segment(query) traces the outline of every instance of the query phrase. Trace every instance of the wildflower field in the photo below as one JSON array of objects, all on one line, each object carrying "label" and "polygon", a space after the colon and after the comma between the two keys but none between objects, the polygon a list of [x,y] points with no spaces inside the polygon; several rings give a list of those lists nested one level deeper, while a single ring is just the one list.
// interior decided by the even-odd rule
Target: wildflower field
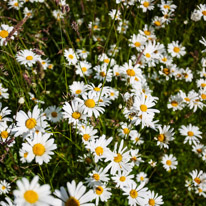
[{"label": "wildflower field", "polygon": [[171,1],[157,0],[12,0],[0,0],[0,206],[131,206],[205,206],[206,190],[206,45],[206,5],[204,0],[175,0]]}]

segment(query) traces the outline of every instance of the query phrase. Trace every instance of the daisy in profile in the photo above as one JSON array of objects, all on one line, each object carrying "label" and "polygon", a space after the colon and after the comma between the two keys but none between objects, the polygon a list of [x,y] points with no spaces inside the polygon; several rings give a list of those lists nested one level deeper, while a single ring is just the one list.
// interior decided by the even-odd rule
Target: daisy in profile
[{"label": "daisy in profile", "polygon": [[148,197],[149,199],[146,205],[145,203],[145,206],[159,206],[164,204],[163,200],[162,199],[162,195],[160,196],[157,195],[159,194],[155,194],[154,191],[150,191],[149,189],[148,193]]},{"label": "daisy in profile", "polygon": [[65,56],[67,61],[68,61],[69,65],[74,64],[72,65],[76,65],[76,64],[78,60],[78,57],[76,53],[75,55],[75,51],[71,48],[68,49],[70,50],[66,50],[65,48],[64,55]]},{"label": "daisy in profile", "polygon": [[47,117],[50,121],[55,123],[60,121],[62,119],[62,115],[61,108],[54,106],[48,106],[50,107],[46,108],[45,113]]},{"label": "daisy in profile", "polygon": [[150,160],[148,163],[153,167],[156,167],[157,163],[158,162],[156,162],[151,159]]},{"label": "daisy in profile", "polygon": [[14,145],[15,141],[13,137],[12,136],[12,129],[14,125],[15,124],[10,124],[12,125],[8,126],[5,121],[4,123],[0,124],[0,134],[1,140],[0,142],[2,142],[6,143],[8,147],[12,147]]},{"label": "daisy in profile", "polygon": [[0,183],[0,193],[6,194],[9,193],[10,189],[11,188],[10,183],[9,183],[5,180],[1,180]]},{"label": "daisy in profile", "polygon": [[100,114],[104,112],[104,104],[100,102],[98,104],[99,97],[94,94],[95,93],[90,92],[82,95],[83,100],[79,98],[76,98],[76,101],[80,102],[79,103],[80,108],[82,108],[84,114],[85,114],[89,117],[91,117],[93,115],[97,118]]},{"label": "daisy in profile", "polygon": [[64,18],[64,13],[63,15],[62,11],[58,10],[53,10],[52,13],[54,17],[57,21],[59,21]]},{"label": "daisy in profile", "polygon": [[90,203],[94,198],[93,192],[94,191],[90,190],[87,192],[86,193],[86,188],[81,181],[77,185],[74,180],[70,183],[71,182],[67,182],[67,191],[63,186],[59,188],[61,189],[59,190],[55,189],[54,195],[58,197],[60,199],[61,203],[60,205],[71,206],[95,206],[94,203]]},{"label": "daisy in profile", "polygon": [[168,52],[172,55],[170,56],[175,57],[180,58],[180,57],[185,55],[186,54],[185,50],[185,46],[184,48],[180,43],[179,45],[179,41],[173,41],[172,43],[168,44]]},{"label": "daisy in profile", "polygon": [[131,183],[127,185],[127,187],[122,188],[123,192],[124,192],[123,195],[126,195],[129,201],[129,205],[135,206],[138,205],[145,205],[148,201],[148,188],[145,188],[144,185],[146,184],[142,183],[138,186],[134,181],[132,182]]},{"label": "daisy in profile", "polygon": [[9,115],[11,114],[11,110],[7,109],[9,108],[7,107],[2,108],[2,104],[0,101],[0,126],[3,126],[4,128],[5,123],[9,122],[7,121],[12,121],[12,119],[6,116]]},{"label": "daisy in profile", "polygon": [[181,134],[181,135],[185,136],[184,144],[188,142],[189,142],[190,146],[192,144],[196,144],[200,142],[198,138],[202,139],[201,138],[203,137],[201,135],[202,133],[197,126],[192,126],[194,125],[190,124],[187,126],[182,125],[180,129],[179,130]]},{"label": "daisy in profile", "polygon": [[7,93],[8,89],[3,87],[1,82],[0,85],[0,99],[4,98],[7,99],[9,98],[9,93]]},{"label": "daisy in profile", "polygon": [[31,48],[30,50],[24,49],[26,50],[21,50],[17,52],[16,56],[16,60],[22,65],[28,66],[31,67],[34,65],[39,58],[39,56],[35,54],[32,50]]},{"label": "daisy in profile", "polygon": [[38,107],[38,105],[36,105],[33,109],[32,113],[30,110],[27,114],[24,111],[20,110],[15,117],[16,122],[17,121],[16,125],[17,126],[12,129],[12,132],[16,133],[13,135],[16,137],[21,135],[25,138],[32,135],[35,132],[44,132],[46,127],[48,127],[48,123],[44,120],[46,120],[46,117]]},{"label": "daisy in profile", "polygon": [[[0,27],[0,46],[3,46],[4,42],[5,42],[5,45],[7,45],[7,41],[5,41],[6,39],[9,35],[9,34],[13,29],[14,27],[4,24],[1,24]],[[15,33],[11,36],[12,41],[14,39],[14,35],[17,35],[17,32],[13,32]]]},{"label": "daisy in profile", "polygon": [[96,206],[99,205],[99,201],[102,200],[100,201],[105,202],[111,197],[112,193],[110,192],[111,188],[109,188],[104,185],[98,185],[100,186],[96,186],[94,189],[94,193],[93,196],[95,200]]},{"label": "daisy in profile", "polygon": [[24,150],[29,153],[28,154],[27,161],[30,162],[34,159],[36,160],[34,161],[40,165],[42,165],[44,162],[47,163],[50,161],[51,157],[52,156],[49,156],[54,154],[53,149],[54,151],[57,147],[56,143],[55,145],[54,143],[54,139],[49,136],[52,135],[48,133],[42,134],[40,131],[37,135],[37,133],[34,133],[33,140],[32,140],[29,138],[27,138],[27,143],[23,143],[23,150]]},{"label": "daisy in profile", "polygon": [[57,199],[52,196],[51,197],[50,186],[47,184],[40,186],[38,182],[39,178],[40,177],[36,176],[31,180],[33,181],[30,182],[24,177],[16,182],[18,187],[17,189],[13,191],[14,197],[14,203],[18,205],[25,206],[48,206],[52,205],[53,206],[57,206],[61,205],[61,202]]},{"label": "daisy in profile", "polygon": [[162,162],[163,166],[166,170],[166,171],[170,172],[172,169],[176,169],[178,167],[176,167],[178,163],[176,157],[175,157],[171,154],[169,155],[165,154],[162,158],[161,164]]}]

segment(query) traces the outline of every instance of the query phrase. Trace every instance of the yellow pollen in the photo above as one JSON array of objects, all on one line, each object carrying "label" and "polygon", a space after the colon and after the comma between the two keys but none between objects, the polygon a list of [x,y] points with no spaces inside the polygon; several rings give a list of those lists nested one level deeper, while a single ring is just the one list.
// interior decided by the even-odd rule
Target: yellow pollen
[{"label": "yellow pollen", "polygon": [[206,83],[202,83],[201,86],[202,87],[206,87]]},{"label": "yellow pollen", "polygon": [[135,139],[136,143],[137,142],[140,140],[137,136]]},{"label": "yellow pollen", "polygon": [[200,188],[198,188],[198,192],[200,193],[204,191]]},{"label": "yellow pollen", "polygon": [[84,104],[89,108],[94,108],[95,106],[95,101],[93,99],[90,99],[86,100]]},{"label": "yellow pollen", "polygon": [[46,62],[44,61],[42,62],[43,66]]},{"label": "yellow pollen", "polygon": [[172,101],[171,104],[173,107],[177,107],[178,106],[178,102],[176,101]]},{"label": "yellow pollen", "polygon": [[118,72],[116,72],[115,75],[118,76],[121,74]]},{"label": "yellow pollen", "polygon": [[126,178],[125,176],[121,176],[119,180],[122,182],[123,182],[127,179]]},{"label": "yellow pollen", "polygon": [[94,89],[95,91],[99,91],[102,90],[98,87],[95,87]]},{"label": "yellow pollen", "polygon": [[164,134],[159,134],[158,137],[158,141],[163,142],[165,138]]},{"label": "yellow pollen", "polygon": [[146,112],[147,110],[147,106],[143,104],[140,106],[140,110],[143,112]]},{"label": "yellow pollen", "polygon": [[102,155],[104,151],[102,147],[100,146],[99,146],[95,148],[95,151],[98,156],[101,156]]},{"label": "yellow pollen", "polygon": [[189,131],[187,132],[188,136],[192,137],[190,136],[194,136],[194,133],[192,131]]},{"label": "yellow pollen", "polygon": [[74,57],[74,56],[70,54],[70,55],[67,56],[71,59],[75,58]]},{"label": "yellow pollen", "polygon": [[160,21],[156,21],[153,23],[157,26],[160,26],[161,24],[161,22]]},{"label": "yellow pollen", "polygon": [[201,94],[201,97],[204,101],[206,98],[206,94]]},{"label": "yellow pollen", "polygon": [[24,157],[25,159],[28,155],[28,152],[24,153]]},{"label": "yellow pollen", "polygon": [[130,158],[131,161],[136,162],[137,158],[138,157],[134,156]]},{"label": "yellow pollen", "polygon": [[187,97],[183,98],[185,99],[185,101],[189,102],[191,100]]},{"label": "yellow pollen", "polygon": [[73,112],[72,115],[73,118],[75,119],[79,119],[81,117],[81,113],[77,112]]},{"label": "yellow pollen", "polygon": [[161,61],[166,62],[167,60],[167,58],[165,57],[161,59],[163,60]]},{"label": "yellow pollen", "polygon": [[180,52],[180,48],[178,47],[174,47],[173,50],[175,53],[179,53]]},{"label": "yellow pollen", "polygon": [[80,206],[80,204],[79,200],[72,196],[66,201],[65,206]]},{"label": "yellow pollen", "polygon": [[138,192],[136,190],[132,189],[130,192],[130,196],[134,199],[138,197]]},{"label": "yellow pollen", "polygon": [[50,69],[54,68],[53,67],[53,65],[51,64],[47,67]]},{"label": "yellow pollen", "polygon": [[26,59],[26,60],[30,61],[33,60],[33,57],[31,56],[27,56]]},{"label": "yellow pollen", "polygon": [[97,182],[100,178],[99,174],[95,173],[97,174],[93,174],[92,178],[93,177]]},{"label": "yellow pollen", "polygon": [[163,71],[164,74],[168,75],[170,72],[171,71],[167,68],[164,68]]},{"label": "yellow pollen", "polygon": [[31,13],[29,12],[25,15],[30,16],[31,16]]},{"label": "yellow pollen", "polygon": [[129,134],[130,130],[128,128],[124,128],[123,130],[124,134],[127,134],[125,135]]},{"label": "yellow pollen", "polygon": [[171,160],[167,160],[166,163],[169,167],[172,163]]},{"label": "yellow pollen", "polygon": [[114,162],[117,162],[118,163],[122,161],[122,155],[118,153],[116,157],[114,157]]},{"label": "yellow pollen", "polygon": [[146,30],[144,32],[145,35],[149,36],[151,33],[150,31]]},{"label": "yellow pollen", "polygon": [[80,90],[76,90],[75,93],[77,94],[81,94],[82,91]]},{"label": "yellow pollen", "polygon": [[31,190],[27,190],[24,194],[24,198],[28,203],[33,204],[37,202],[39,197],[38,196],[38,195],[35,191]]},{"label": "yellow pollen", "polygon": [[110,96],[114,96],[114,93],[112,92],[111,91]]},{"label": "yellow pollen", "polygon": [[28,129],[33,129],[36,125],[37,123],[35,119],[34,118],[30,118],[26,120],[25,125]]},{"label": "yellow pollen", "polygon": [[135,81],[139,81],[140,80],[136,77],[135,76]]},{"label": "yellow pollen", "polygon": [[132,69],[127,69],[126,71],[128,76],[135,76],[135,71]]},{"label": "yellow pollen", "polygon": [[33,153],[37,156],[42,156],[45,152],[45,147],[40,143],[38,143],[34,145],[33,148]]},{"label": "yellow pollen", "polygon": [[83,49],[82,53],[86,53],[85,49],[84,51]]},{"label": "yellow pollen", "polygon": [[104,72],[100,72],[100,75],[103,77],[107,76],[106,75],[106,73]]},{"label": "yellow pollen", "polygon": [[197,177],[193,180],[198,184],[202,183],[201,182],[200,178],[198,177]]},{"label": "yellow pollen", "polygon": [[14,2],[14,6],[19,7],[17,6],[19,5],[17,1],[15,4]]},{"label": "yellow pollen", "polygon": [[7,188],[4,186],[2,186],[2,190],[5,190]]},{"label": "yellow pollen", "polygon": [[205,17],[206,15],[206,11],[202,11],[202,13]]},{"label": "yellow pollen", "polygon": [[86,72],[87,70],[87,68],[85,67],[83,67],[81,68],[83,72]]},{"label": "yellow pollen", "polygon": [[165,10],[166,9],[170,9],[170,6],[168,5],[164,5]]},{"label": "yellow pollen", "polygon": [[2,131],[1,133],[1,137],[5,139],[8,137],[8,132],[6,131]]},{"label": "yellow pollen", "polygon": [[185,78],[188,78],[189,76],[186,72],[184,75]]},{"label": "yellow pollen", "polygon": [[141,175],[140,180],[143,181],[144,179],[143,175],[142,177]]},{"label": "yellow pollen", "polygon": [[51,116],[54,118],[58,116],[57,111],[56,113],[55,111],[51,113]]},{"label": "yellow pollen", "polygon": [[148,53],[147,53],[144,55],[148,58],[150,58],[152,56]]},{"label": "yellow pollen", "polygon": [[150,3],[146,1],[143,3],[143,6],[147,8],[147,6],[148,8]]},{"label": "yellow pollen", "polygon": [[87,141],[90,139],[90,135],[88,134],[84,134],[83,137],[84,140]]},{"label": "yellow pollen", "polygon": [[96,25],[92,28],[97,29],[98,29],[98,25]]},{"label": "yellow pollen", "polygon": [[202,153],[202,149],[201,148],[196,150],[198,153]]},{"label": "yellow pollen", "polygon": [[96,191],[96,192],[97,195],[101,195],[102,194],[104,190],[103,187],[99,186],[95,189]]},{"label": "yellow pollen", "polygon": [[137,47],[140,47],[141,45],[141,43],[140,42],[136,42],[133,44]]},{"label": "yellow pollen", "polygon": [[107,64],[111,61],[108,59],[104,59],[104,63],[108,63]]},{"label": "yellow pollen", "polygon": [[149,202],[148,202],[150,206],[155,206],[155,200],[153,199],[149,199]]},{"label": "yellow pollen", "polygon": [[4,30],[1,30],[0,32],[0,36],[1,38],[5,38],[9,35],[8,31]]}]

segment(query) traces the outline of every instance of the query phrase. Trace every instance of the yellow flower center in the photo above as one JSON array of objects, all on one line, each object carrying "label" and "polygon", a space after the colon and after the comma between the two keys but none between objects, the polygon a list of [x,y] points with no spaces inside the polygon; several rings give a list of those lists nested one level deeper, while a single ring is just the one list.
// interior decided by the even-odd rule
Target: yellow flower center
[{"label": "yellow flower center", "polygon": [[205,87],[206,85],[206,83],[202,83],[201,86],[201,87]]},{"label": "yellow flower center", "polygon": [[9,35],[8,31],[4,30],[1,30],[0,32],[0,36],[1,38],[5,38]]},{"label": "yellow flower center", "polygon": [[73,112],[72,115],[73,118],[75,119],[79,119],[81,117],[81,113],[77,112]]},{"label": "yellow flower center", "polygon": [[19,7],[17,6],[19,5],[17,1],[15,4],[14,2],[14,6]]},{"label": "yellow flower center", "polygon": [[133,188],[130,192],[130,195],[133,199],[137,198],[138,194],[139,193],[135,190]]},{"label": "yellow flower center", "polygon": [[143,175],[142,177],[141,175],[140,180],[143,181],[144,179]]},{"label": "yellow flower center", "polygon": [[33,57],[31,56],[27,56],[26,59],[26,60],[30,61],[33,60]]},{"label": "yellow flower center", "polygon": [[104,72],[100,72],[100,75],[103,77],[107,76],[106,75],[106,73]]},{"label": "yellow flower center", "polygon": [[67,56],[71,59],[72,59],[75,57],[71,54]]},{"label": "yellow flower center", "polygon": [[56,116],[57,118],[58,113],[57,115],[57,111],[56,113],[55,111],[51,113],[51,116],[55,118]]},{"label": "yellow flower center", "polygon": [[146,1],[143,3],[143,6],[147,8],[147,6],[148,8],[150,3]]},{"label": "yellow flower center", "polygon": [[200,178],[198,177],[197,177],[193,180],[198,184],[202,183],[201,182]]},{"label": "yellow flower center", "polygon": [[45,147],[40,143],[38,143],[34,145],[33,148],[33,153],[37,156],[42,156],[45,152]]},{"label": "yellow flower center", "polygon": [[148,53],[147,53],[144,55],[148,58],[150,58],[152,56]]},{"label": "yellow flower center", "polygon": [[172,101],[171,104],[173,107],[177,107],[178,106],[178,102],[176,101]]},{"label": "yellow flower center", "polygon": [[121,74],[118,72],[116,72],[115,75],[118,76]]},{"label": "yellow flower center", "polygon": [[149,199],[149,202],[148,202],[150,206],[155,206],[155,200],[153,199]]},{"label": "yellow flower center", "polygon": [[166,62],[167,60],[167,58],[165,57],[161,59],[163,60],[161,61]]},{"label": "yellow flower center", "polygon": [[164,134],[159,134],[158,137],[158,141],[163,142],[165,138]]},{"label": "yellow flower center", "polygon": [[28,155],[28,152],[24,153],[24,157],[25,159]]},{"label": "yellow flower center", "polygon": [[168,75],[170,72],[171,71],[167,68],[164,68],[163,71],[164,74]]},{"label": "yellow flower center", "polygon": [[135,76],[135,71],[132,69],[127,69],[126,71],[128,76]]},{"label": "yellow flower center", "polygon": [[127,179],[126,178],[125,176],[121,176],[119,180],[122,182],[123,182]]},{"label": "yellow flower center", "polygon": [[66,201],[65,206],[80,206],[80,204],[79,200],[72,196]]},{"label": "yellow flower center", "polygon": [[149,36],[151,33],[150,31],[146,30],[144,32],[145,35]]},{"label": "yellow flower center", "polygon": [[102,155],[104,151],[102,147],[100,146],[99,146],[95,148],[95,151],[98,156],[101,156]]},{"label": "yellow flower center", "polygon": [[110,96],[114,96],[114,93],[112,92],[111,91]]},{"label": "yellow flower center", "polygon": [[134,156],[130,158],[131,161],[136,162],[137,158],[138,157]]},{"label": "yellow flower center", "polygon": [[84,140],[87,141],[90,139],[90,135],[88,134],[84,134],[83,137]]},{"label": "yellow flower center", "polygon": [[192,137],[190,136],[194,136],[194,133],[192,131],[189,131],[187,132],[188,136]]},{"label": "yellow flower center", "polygon": [[170,6],[168,5],[164,5],[165,10],[166,9],[170,9]]},{"label": "yellow flower center", "polygon": [[101,195],[102,194],[104,190],[103,187],[99,186],[95,189],[96,191],[96,192],[97,195]]},{"label": "yellow flower center", "polygon": [[202,11],[202,13],[205,17],[206,15],[206,11]]},{"label": "yellow flower center", "polygon": [[86,156],[85,161],[86,163],[91,164],[92,162],[91,158],[87,157]]},{"label": "yellow flower center", "polygon": [[47,67],[50,69],[54,68],[53,67],[53,65],[51,64]]},{"label": "yellow flower center", "polygon": [[83,67],[81,68],[83,72],[86,72],[87,70],[87,68],[85,67]]},{"label": "yellow flower center", "polygon": [[93,99],[89,99],[85,101],[85,105],[89,108],[94,108],[95,106],[95,101]]},{"label": "yellow flower center", "polygon": [[140,110],[143,112],[146,112],[147,110],[147,106],[143,104],[140,106]]},{"label": "yellow flower center", "polygon": [[33,204],[37,202],[39,197],[38,196],[38,195],[35,191],[31,190],[27,190],[24,194],[24,198],[28,203]]},{"label": "yellow flower center", "polygon": [[117,162],[118,163],[122,161],[122,155],[118,153],[116,157],[114,157],[114,162]]},{"label": "yellow flower center", "polygon": [[172,163],[171,160],[167,160],[166,163],[169,167]]},{"label": "yellow flower center", "polygon": [[2,131],[1,133],[1,137],[5,139],[8,137],[8,132],[6,131]]},{"label": "yellow flower center", "polygon": [[141,43],[140,42],[136,42],[133,44],[137,47],[140,47],[141,45]]},{"label": "yellow flower center", "polygon": [[108,59],[104,59],[104,63],[108,63],[107,64],[111,61]]},{"label": "yellow flower center", "polygon": [[80,90],[76,90],[75,93],[77,94],[81,94],[82,91]]},{"label": "yellow flower center", "polygon": [[97,182],[100,178],[99,174],[95,173],[97,174],[93,174],[92,178],[93,177]]},{"label": "yellow flower center", "polygon": [[128,128],[124,128],[123,130],[124,134],[127,134],[125,135],[129,134],[130,130]]},{"label": "yellow flower center", "polygon": [[198,192],[200,193],[204,191],[200,188],[198,188]]},{"label": "yellow flower center", "polygon": [[98,25],[94,25],[93,29],[94,27],[94,29],[98,29]]},{"label": "yellow flower center", "polygon": [[37,123],[35,119],[33,118],[28,118],[30,119],[26,120],[25,125],[28,129],[33,129],[35,127]]},{"label": "yellow flower center", "polygon": [[201,148],[196,150],[198,153],[202,153],[202,149]]},{"label": "yellow flower center", "polygon": [[201,97],[204,101],[206,98],[206,94],[201,94]]},{"label": "yellow flower center", "polygon": [[178,47],[174,47],[173,50],[175,53],[179,53],[180,52],[180,48]]},{"label": "yellow flower center", "polygon": [[95,91],[99,91],[102,90],[98,87],[95,87],[94,89]]},{"label": "yellow flower center", "polygon": [[183,98],[185,99],[185,101],[189,102],[191,100],[187,97]]},{"label": "yellow flower center", "polygon": [[137,142],[140,140],[137,136],[135,139],[136,143]]},{"label": "yellow flower center", "polygon": [[161,22],[160,21],[156,21],[153,23],[157,26],[160,26],[161,24]]}]

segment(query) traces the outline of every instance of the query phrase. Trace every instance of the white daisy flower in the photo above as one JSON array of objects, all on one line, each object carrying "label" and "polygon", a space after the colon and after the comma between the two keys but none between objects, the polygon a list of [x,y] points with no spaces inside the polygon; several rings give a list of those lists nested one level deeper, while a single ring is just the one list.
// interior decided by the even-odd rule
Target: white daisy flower
[{"label": "white daisy flower", "polygon": [[184,48],[180,43],[179,45],[179,41],[173,41],[172,43],[168,44],[168,52],[173,56],[171,57],[175,57],[180,58],[180,57],[185,55],[186,54],[185,50],[185,46]]},{"label": "white daisy flower", "polygon": [[85,84],[82,80],[81,82],[77,81],[73,81],[72,85],[69,86],[70,89],[73,95],[78,96],[84,94],[87,90],[87,85],[85,85]]},{"label": "white daisy flower", "polygon": [[96,135],[98,131],[92,127],[90,126],[83,126],[85,127],[80,127],[79,132],[79,133],[82,137],[82,140],[84,144],[88,144],[88,141],[91,141],[99,136]]},{"label": "white daisy flower", "polygon": [[77,71],[76,69],[76,74],[80,75],[81,77],[86,76],[90,76],[90,75],[92,72],[91,66],[92,67],[91,63],[89,63],[85,61],[81,61],[77,64],[76,65]]},{"label": "white daisy flower", "polygon": [[83,48],[84,49],[77,49],[77,54],[78,54],[80,58],[85,59],[88,57],[89,53],[88,51]]},{"label": "white daisy flower", "polygon": [[[1,24],[0,27],[0,46],[3,46],[4,42],[5,42],[5,45],[7,45],[7,41],[5,41],[6,39],[8,37],[10,32],[12,31],[14,27],[4,24]],[[14,38],[14,35],[17,35],[17,32],[13,32],[15,33],[10,37],[13,41]]]},{"label": "white daisy flower", "polygon": [[9,183],[5,180],[1,180],[0,183],[0,193],[6,194],[9,193],[10,189],[11,188],[10,183]]},{"label": "white daisy flower", "polygon": [[130,46],[137,49],[137,51],[142,51],[143,47],[145,44],[147,40],[148,39],[144,36],[140,34],[137,35],[133,34],[130,40],[129,38],[129,41],[132,42],[128,45]]},{"label": "white daisy flower", "polygon": [[147,178],[147,174],[143,172],[141,172],[137,174],[136,177],[137,182],[143,183],[147,184],[149,182],[149,178]]},{"label": "white daisy flower", "polygon": [[162,158],[161,164],[162,163],[164,168],[169,172],[173,169],[174,169],[178,168],[176,167],[178,163],[176,157],[175,158],[172,154],[168,155],[166,153]]},{"label": "white daisy flower", "polygon": [[9,115],[11,114],[11,110],[8,109],[8,107],[4,107],[2,110],[2,104],[0,101],[0,126],[4,126],[6,122],[7,124],[8,121],[12,121],[12,119],[6,116]]},{"label": "white daisy flower", "polygon": [[10,9],[13,8],[17,10],[18,10],[23,6],[23,2],[19,2],[18,0],[9,0],[8,4]]},{"label": "white daisy flower", "polygon": [[132,141],[135,145],[140,145],[144,143],[144,141],[142,137],[140,136],[142,135],[135,130],[132,130],[129,134],[130,137]]},{"label": "white daisy flower", "polygon": [[28,9],[26,6],[23,11],[24,15],[24,19],[26,17],[32,18],[33,16],[33,11]]},{"label": "white daisy flower", "polygon": [[120,18],[121,12],[119,10],[113,9],[108,13],[109,17],[110,15],[113,20],[114,18],[116,22],[116,20],[121,20],[121,16]]},{"label": "white daisy flower", "polygon": [[6,202],[5,201],[1,201],[0,204],[2,206],[15,206],[13,202],[10,198],[7,197],[5,198]]},{"label": "white daisy flower", "polygon": [[64,55],[65,56],[67,61],[68,61],[69,65],[74,64],[72,65],[76,65],[76,64],[78,60],[78,58],[77,54],[75,54],[74,50],[71,48],[68,49],[70,50],[66,50],[65,48]]},{"label": "white daisy flower", "polygon": [[94,78],[100,80],[100,81],[104,81],[105,77],[107,82],[111,82],[112,80],[112,69],[107,67],[107,65],[103,64],[104,65],[99,66],[101,65],[96,66],[93,68],[95,73],[95,74]]},{"label": "white daisy flower", "polygon": [[47,117],[50,121],[55,122],[55,123],[60,121],[62,119],[62,115],[61,108],[54,106],[48,106],[50,107],[46,108],[45,112]]},{"label": "white daisy flower", "polygon": [[20,161],[23,163],[29,162],[28,159],[28,152],[24,149],[21,148],[19,152],[20,157]]},{"label": "white daisy flower", "polygon": [[154,191],[148,191],[148,197],[149,199],[146,205],[144,206],[159,206],[164,204],[164,203],[162,199],[162,195],[160,196],[157,195],[159,194],[155,194]]},{"label": "white daisy flower", "polygon": [[7,88],[3,88],[2,83],[0,83],[0,99],[4,98],[7,99],[9,98],[9,93],[7,93],[8,89]]},{"label": "white daisy flower", "polygon": [[153,10],[154,8],[154,2],[153,4],[154,0],[139,0],[139,1],[141,5],[138,7],[142,8],[143,12],[147,12],[149,10]]}]

